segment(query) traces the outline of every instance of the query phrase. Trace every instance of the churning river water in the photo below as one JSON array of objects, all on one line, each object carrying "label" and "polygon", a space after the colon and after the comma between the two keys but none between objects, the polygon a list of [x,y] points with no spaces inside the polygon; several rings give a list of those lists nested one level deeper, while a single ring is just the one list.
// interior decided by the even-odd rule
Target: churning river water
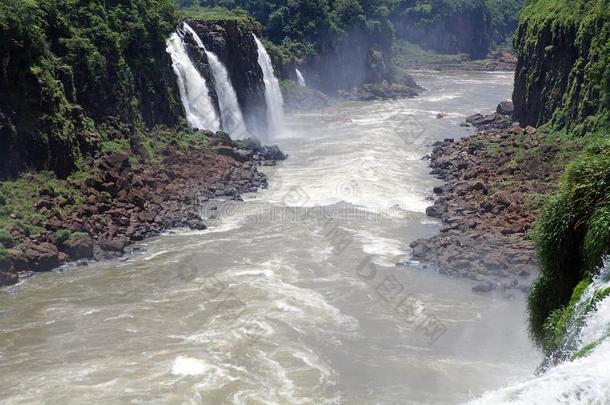
[{"label": "churning river water", "polygon": [[[288,117],[288,134],[275,140],[291,157],[267,171],[270,189],[244,197],[244,202],[208,203],[202,210],[210,227],[207,231],[170,233],[141,243],[136,252],[121,260],[65,269],[32,277],[0,294],[0,400],[4,404],[50,403],[55,404],[373,404],[460,403],[531,375],[541,358],[527,337],[523,296],[509,299],[472,293],[470,281],[446,278],[409,260],[409,242],[438,232],[439,224],[424,214],[433,187],[440,183],[429,175],[425,156],[435,141],[468,134],[459,124],[470,113],[489,110],[512,94],[512,73],[458,73],[418,72],[415,79],[428,90],[419,97],[406,100],[344,103],[326,110]],[[440,110],[449,113],[446,119],[435,118]]]}]

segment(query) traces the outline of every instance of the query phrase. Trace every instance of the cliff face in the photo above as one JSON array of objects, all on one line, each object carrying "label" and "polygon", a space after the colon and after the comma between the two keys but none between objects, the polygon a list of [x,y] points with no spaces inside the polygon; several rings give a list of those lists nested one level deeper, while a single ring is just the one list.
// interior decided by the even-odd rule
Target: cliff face
[{"label": "cliff face", "polygon": [[103,140],[116,135],[127,137],[136,136],[138,130],[160,124],[175,125],[182,112],[169,57],[165,52],[165,40],[176,23],[171,0],[132,0],[110,5],[101,0],[91,1],[85,6],[76,6],[70,0],[29,2],[2,0],[0,4],[0,56],[1,64],[0,89],[0,177],[11,176],[28,169],[53,171],[64,177],[74,168],[79,157],[95,150]]},{"label": "cliff face", "polygon": [[[610,204],[608,200],[610,193],[610,140],[607,133],[610,128],[610,8],[607,0],[530,0],[522,13],[515,41],[518,58],[514,95],[514,118],[526,125],[547,124],[546,132],[556,133],[560,140],[578,145],[579,152],[566,167],[557,193],[547,201],[537,221],[535,237],[540,273],[528,296],[530,330],[536,342],[542,346],[550,364],[571,354],[562,348],[573,306],[588,283],[610,251]],[[562,147],[561,152],[570,155]]]},{"label": "cliff face", "polygon": [[[199,36],[207,50],[216,54],[227,70],[238,99],[247,127],[252,131],[264,132],[266,108],[263,73],[258,63],[258,54],[256,44],[252,35],[254,33],[260,37],[260,28],[252,19],[247,22],[230,20],[206,20],[188,19],[187,22]],[[213,83],[213,79],[209,73],[205,55],[187,35],[187,42],[190,54],[194,59],[208,83]],[[209,86],[211,91],[213,86]]]},{"label": "cliff face", "polygon": [[356,29],[336,44],[333,48],[315,55],[305,63],[302,69],[309,85],[329,93],[333,93],[339,90],[350,89],[366,83],[379,83],[385,80],[392,81],[392,71],[390,38],[381,42]]},{"label": "cliff face", "polygon": [[515,42],[518,58],[513,99],[515,106],[515,119],[526,125],[538,125],[551,121],[554,127],[572,129],[579,133],[584,133],[599,126],[600,122],[607,119],[610,102],[610,13],[607,1],[587,2],[580,1],[574,2],[539,0],[531,2],[524,10],[521,21],[516,33]]},{"label": "cliff face", "polygon": [[[453,4],[449,1],[418,4],[414,6],[410,1],[399,3],[393,19],[397,37],[418,44],[423,47],[447,54],[465,53],[474,58],[481,58],[485,56],[491,47],[493,38],[492,25],[492,18],[483,0],[475,0]],[[401,11],[401,5],[407,7]]]}]

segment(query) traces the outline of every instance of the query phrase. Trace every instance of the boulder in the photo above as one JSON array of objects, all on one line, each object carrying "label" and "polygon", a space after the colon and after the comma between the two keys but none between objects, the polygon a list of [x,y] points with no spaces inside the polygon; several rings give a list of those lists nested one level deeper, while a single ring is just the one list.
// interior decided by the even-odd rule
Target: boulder
[{"label": "boulder", "polygon": [[250,151],[240,150],[231,147],[225,146],[220,146],[215,149],[219,155],[227,156],[232,158],[239,162],[245,162],[251,159],[252,154]]},{"label": "boulder", "polygon": [[112,252],[117,252],[122,253],[124,252],[124,248],[126,244],[123,240],[115,239],[109,240],[111,239],[105,239],[103,238],[98,241],[98,245],[103,251]]},{"label": "boulder", "polygon": [[73,239],[70,239],[62,243],[61,247],[61,251],[68,255],[71,260],[88,259],[93,257],[93,250],[94,244],[92,239],[88,236],[83,235]]},{"label": "boulder", "polygon": [[37,272],[49,271],[57,267],[62,264],[60,258],[59,252],[56,246],[49,243],[43,242],[41,243],[29,243],[25,245],[22,251],[23,257],[27,263],[30,270]]},{"label": "boulder", "polygon": [[512,116],[514,109],[513,102],[511,101],[504,101],[500,103],[499,103],[497,107],[496,112],[499,114],[508,116]]},{"label": "boulder", "polygon": [[494,284],[489,281],[484,282],[476,285],[472,287],[472,291],[475,292],[482,293],[486,293],[491,292],[495,288]]},{"label": "boulder", "polygon": [[473,124],[474,126],[474,122],[477,121],[481,120],[483,117],[483,115],[479,113],[477,113],[467,117],[465,121],[468,124]]},{"label": "boulder", "polygon": [[0,271],[0,287],[4,286],[8,286],[16,284],[19,280],[18,276],[15,274],[11,272],[5,271]]}]

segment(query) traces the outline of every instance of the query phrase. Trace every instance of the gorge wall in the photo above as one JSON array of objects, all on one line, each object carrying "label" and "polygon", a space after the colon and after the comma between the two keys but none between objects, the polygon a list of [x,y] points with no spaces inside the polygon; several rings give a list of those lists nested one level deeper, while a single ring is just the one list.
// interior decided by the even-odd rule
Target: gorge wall
[{"label": "gorge wall", "polygon": [[515,118],[524,124],[539,125],[551,120],[556,128],[576,129],[582,134],[592,130],[607,118],[610,102],[610,30],[608,23],[609,3],[604,1],[590,2],[578,1],[570,4],[560,1],[536,1],[526,7],[515,37],[515,44],[518,55],[518,61],[513,99],[515,106]]},{"label": "gorge wall", "polygon": [[610,8],[607,0],[534,0],[528,2],[522,13],[515,41],[518,57],[513,99],[515,107],[514,117],[524,125],[536,125],[545,124],[544,129],[550,138],[574,145],[579,151],[566,168],[557,194],[547,201],[537,221],[534,234],[541,274],[529,293],[528,304],[532,337],[543,347],[550,358],[560,359],[566,356],[560,349],[568,327],[567,322],[574,308],[569,304],[577,301],[601,265],[604,256],[610,253],[610,139],[608,135],[610,128]]},{"label": "gorge wall", "polygon": [[475,60],[485,57],[494,46],[502,44],[509,39],[517,24],[519,11],[522,5],[522,0],[401,0],[396,3],[392,16],[397,38],[415,43],[424,48],[447,54],[465,53]]},{"label": "gorge wall", "polygon": [[[186,19],[186,21],[198,35],[207,49],[215,54],[226,68],[235,91],[247,126],[250,131],[256,133],[264,133],[266,129],[266,115],[265,90],[263,79],[263,73],[258,63],[257,47],[252,34],[260,35],[260,26],[251,18],[239,20],[230,19],[214,20]],[[185,39],[192,59],[209,84],[213,83],[214,79],[209,71],[208,62],[205,54],[194,41],[191,35],[187,33]],[[207,85],[217,106],[218,105],[212,85]]]},{"label": "gorge wall", "polygon": [[165,51],[165,40],[177,23],[172,2],[168,0],[135,0],[104,5],[97,1],[77,6],[69,0],[29,2],[6,0],[0,3],[0,55],[1,65],[0,108],[0,177],[13,176],[24,169],[50,170],[62,177],[74,169],[80,156],[93,153],[104,139],[127,138],[137,143],[138,131],[158,125],[176,126],[182,113],[170,60]]}]

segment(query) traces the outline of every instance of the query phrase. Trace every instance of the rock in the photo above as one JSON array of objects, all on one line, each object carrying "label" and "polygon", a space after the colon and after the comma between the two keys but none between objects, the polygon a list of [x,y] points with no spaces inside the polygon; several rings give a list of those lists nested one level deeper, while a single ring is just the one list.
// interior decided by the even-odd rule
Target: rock
[{"label": "rock", "polygon": [[465,121],[467,124],[471,124],[474,125],[474,123],[479,121],[483,119],[484,118],[482,114],[478,113],[477,113],[467,117]]},{"label": "rock", "polygon": [[112,252],[117,252],[122,253],[124,252],[124,248],[126,244],[125,241],[117,239],[109,240],[111,239],[101,239],[98,241],[98,245],[103,251]]},{"label": "rock", "polygon": [[491,200],[498,206],[504,208],[508,207],[511,205],[511,201],[507,194],[503,192],[497,192],[491,196]]},{"label": "rock", "polygon": [[62,243],[61,247],[61,251],[68,255],[71,260],[88,259],[93,257],[93,253],[94,243],[92,238],[88,236],[83,235],[73,239],[70,239]]},{"label": "rock", "polygon": [[524,130],[526,134],[532,134],[536,133],[536,128],[535,128],[531,126],[527,126]]},{"label": "rock", "polygon": [[493,123],[496,119],[496,114],[490,114],[473,121],[472,120],[472,125],[478,127],[486,125]]},{"label": "rock", "polygon": [[441,218],[443,213],[445,210],[438,205],[436,204],[426,208],[426,215],[436,218]]},{"label": "rock", "polygon": [[0,271],[0,287],[13,285],[19,282],[19,277],[15,274],[11,272],[5,271]]},{"label": "rock", "polygon": [[113,154],[105,157],[99,162],[99,167],[105,171],[118,171],[119,173],[128,167],[129,167],[129,156],[125,154]]},{"label": "rock", "polygon": [[421,258],[425,257],[426,254],[429,249],[424,243],[415,242],[411,244],[412,250],[412,257],[417,258]]},{"label": "rock", "polygon": [[483,293],[487,293],[493,291],[495,287],[494,284],[489,281],[484,281],[486,282],[480,283],[472,287],[472,291],[474,292]]},{"label": "rock", "polygon": [[499,114],[508,116],[512,116],[514,109],[513,102],[511,101],[504,101],[500,103],[499,103],[497,107],[496,112]]},{"label": "rock", "polygon": [[215,147],[215,151],[220,155],[227,156],[232,158],[239,162],[245,162],[251,159],[252,156],[250,151],[239,150],[231,147],[225,146]]},{"label": "rock", "polygon": [[56,246],[52,244],[44,242],[35,244],[35,243],[30,242],[22,249],[23,257],[27,263],[29,269],[36,272],[40,272],[49,271],[57,267],[62,264],[60,259],[59,252]]}]

